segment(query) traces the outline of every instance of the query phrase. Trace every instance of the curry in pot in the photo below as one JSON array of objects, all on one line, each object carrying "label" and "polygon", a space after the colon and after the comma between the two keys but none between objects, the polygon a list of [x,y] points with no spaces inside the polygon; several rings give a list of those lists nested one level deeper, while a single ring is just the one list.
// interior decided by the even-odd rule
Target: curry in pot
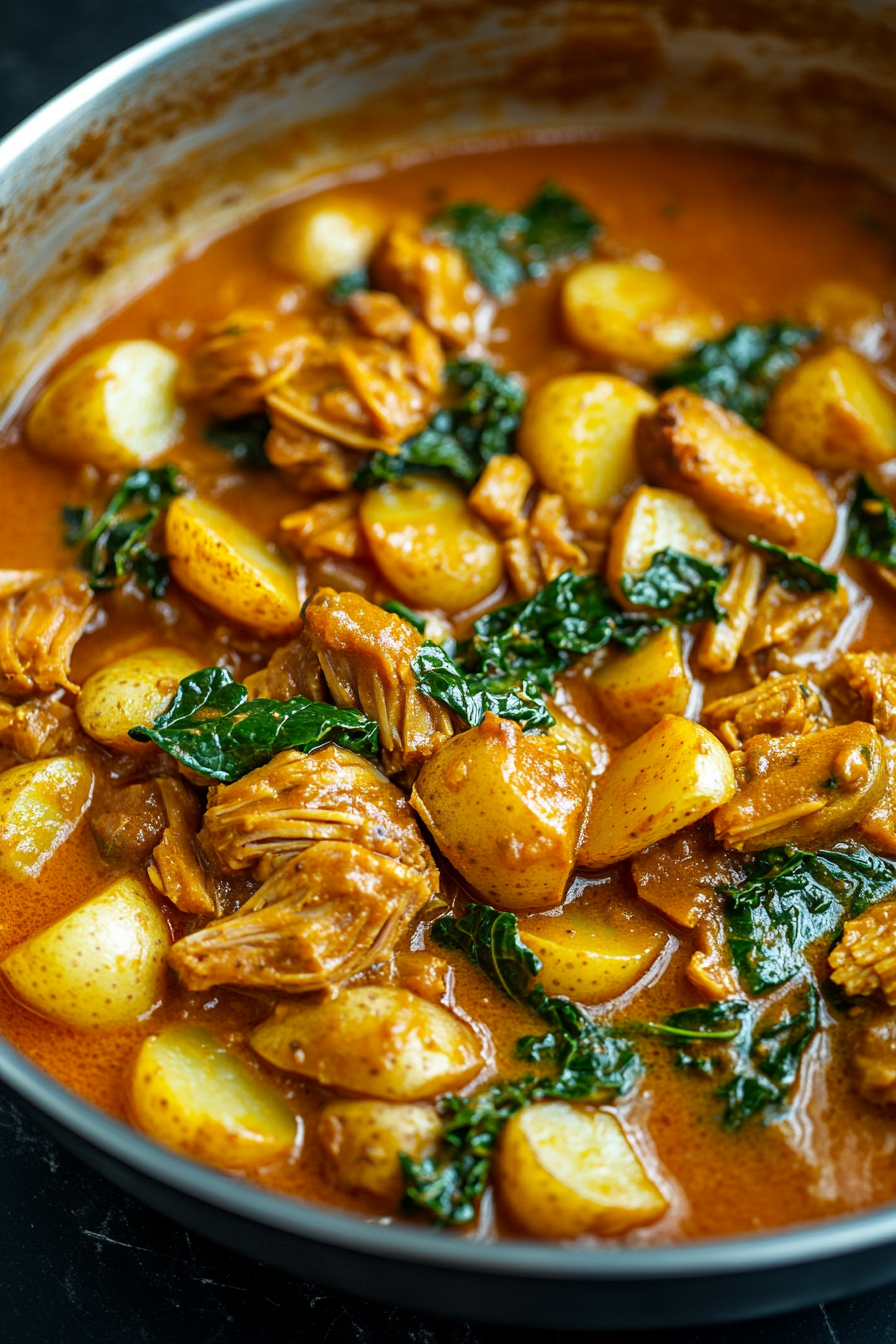
[{"label": "curry in pot", "polygon": [[893,369],[896,211],[890,198],[861,178],[729,147],[583,141],[483,146],[387,167],[297,199],[191,255],[59,361],[0,451],[0,1021],[6,1038],[82,1096],[178,1152],[289,1193],[381,1218],[405,1217],[488,1235],[660,1242],[770,1228],[867,1207],[896,1197],[896,374]]}]

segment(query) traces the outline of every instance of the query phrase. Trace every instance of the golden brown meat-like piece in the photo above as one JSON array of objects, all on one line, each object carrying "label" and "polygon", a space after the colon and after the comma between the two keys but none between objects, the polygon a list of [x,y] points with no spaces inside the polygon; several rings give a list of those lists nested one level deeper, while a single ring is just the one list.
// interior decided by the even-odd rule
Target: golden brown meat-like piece
[{"label": "golden brown meat-like piece", "polygon": [[728,848],[755,851],[786,844],[814,847],[827,843],[862,818],[882,799],[887,783],[887,768],[880,737],[871,725],[857,723],[800,736],[773,737],[763,733],[748,739],[743,749],[731,754],[739,791],[714,813],[715,837]]},{"label": "golden brown meat-like piece", "polygon": [[304,607],[305,624],[299,643],[316,653],[331,698],[338,707],[359,709],[378,723],[384,765],[387,773],[416,772],[455,731],[449,712],[436,701],[418,690],[412,664],[424,641],[408,622],[387,612],[357,594],[321,588]]},{"label": "golden brown meat-like piece", "polygon": [[870,1024],[861,1034],[857,1042],[852,1061],[855,1070],[857,1090],[864,1099],[876,1105],[896,1104],[896,1014],[883,1014]]},{"label": "golden brown meat-like piece", "polygon": [[367,555],[367,545],[358,515],[361,496],[357,491],[349,490],[286,515],[280,521],[280,527],[302,558],[308,561],[330,555],[348,559],[358,559]]},{"label": "golden brown meat-like piece", "polygon": [[896,1006],[896,901],[886,901],[872,907],[856,918],[845,922],[842,939],[830,953],[831,979],[843,988],[848,995],[865,995],[880,994],[890,1006]]},{"label": "golden brown meat-like piece", "polygon": [[90,814],[90,827],[99,852],[107,863],[126,866],[136,866],[146,862],[155,846],[161,842],[167,825],[167,816],[156,779],[116,788],[113,801],[105,811]]},{"label": "golden brown meat-like piece", "polygon": [[210,791],[200,842],[205,852],[231,871],[253,867],[255,876],[263,881],[279,867],[311,845],[322,840],[346,841],[389,857],[432,877],[434,892],[439,881],[416,820],[403,793],[381,775],[374,765],[348,750],[332,745],[310,754],[289,749],[232,784],[217,786]]},{"label": "golden brown meat-like piece", "polygon": [[838,709],[842,708],[844,715],[870,721],[881,734],[892,734],[896,729],[896,653],[876,651],[843,654],[831,670],[828,679],[832,699]]},{"label": "golden brown meat-like piece", "polygon": [[80,737],[80,729],[74,710],[59,701],[58,692],[51,695],[28,700],[15,704],[0,698],[0,745],[8,747],[27,760],[33,760],[66,752]]},{"label": "golden brown meat-like piece", "polygon": [[211,328],[210,335],[184,367],[177,390],[184,399],[204,401],[212,415],[225,420],[262,410],[266,395],[288,379],[301,365],[311,348],[320,343],[307,320],[302,318],[283,319],[261,311],[248,309],[236,312]]},{"label": "golden brown meat-like piece", "polygon": [[324,841],[311,846],[275,872],[236,914],[217,920],[171,946],[169,961],[190,990],[202,990],[221,983],[302,993],[342,982],[387,956],[406,927],[433,894],[430,877],[399,862],[352,843]]},{"label": "golden brown meat-like piece", "polygon": [[272,465],[295,476],[303,493],[310,496],[324,495],[349,490],[358,468],[357,453],[328,438],[309,431],[268,407],[272,427],[264,443],[265,454]]},{"label": "golden brown meat-like piece", "polygon": [[742,641],[741,652],[746,656],[774,647],[791,656],[804,651],[826,647],[841,625],[849,610],[848,594],[842,583],[835,592],[826,591],[803,595],[789,592],[776,582],[771,582],[763,591]]},{"label": "golden brown meat-like piece", "polygon": [[876,851],[896,856],[896,742],[882,737],[887,773],[887,783],[882,799],[857,824],[854,831],[854,838],[860,843],[868,845]]},{"label": "golden brown meat-like piece", "polygon": [[60,686],[77,694],[79,687],[70,679],[70,662],[73,649],[89,622],[94,612],[87,576],[75,570],[66,570],[60,575],[36,584],[25,591],[0,601],[0,695],[17,699],[37,692],[48,694]]},{"label": "golden brown meat-like piece", "polygon": [[461,253],[456,249],[427,241],[399,225],[389,231],[374,262],[374,275],[383,288],[394,292],[421,315],[428,327],[450,345],[461,348],[469,344],[476,335],[477,315],[486,303],[485,295],[474,279]]},{"label": "golden brown meat-like piece", "polygon": [[153,850],[153,862],[148,875],[155,886],[179,909],[187,913],[202,914],[217,914],[218,908],[215,893],[201,861],[197,845],[197,831],[202,813],[201,802],[191,787],[182,779],[161,777],[156,781],[167,822],[161,841]]},{"label": "golden brown meat-like piece", "polygon": [[300,637],[276,650],[266,667],[247,676],[244,683],[251,699],[271,699],[285,701],[298,696],[317,701],[325,701],[326,689],[319,659],[307,641]]},{"label": "golden brown meat-like piece", "polygon": [[559,494],[541,491],[520,534],[508,538],[503,545],[505,563],[518,596],[527,600],[568,569],[583,574],[589,567],[588,556],[574,537],[564,500]]},{"label": "golden brown meat-like piece", "polygon": [[701,721],[732,751],[740,749],[745,741],[761,733],[776,737],[803,735],[829,727],[830,723],[818,692],[805,675],[796,673],[786,676],[772,676],[746,691],[717,700],[704,708]]},{"label": "golden brown meat-like piece", "polygon": [[763,559],[752,547],[737,543],[731,550],[728,560],[728,573],[718,592],[718,603],[726,615],[719,622],[707,622],[697,644],[696,655],[697,664],[706,671],[714,673],[728,672],[734,668],[756,608],[765,567]]}]

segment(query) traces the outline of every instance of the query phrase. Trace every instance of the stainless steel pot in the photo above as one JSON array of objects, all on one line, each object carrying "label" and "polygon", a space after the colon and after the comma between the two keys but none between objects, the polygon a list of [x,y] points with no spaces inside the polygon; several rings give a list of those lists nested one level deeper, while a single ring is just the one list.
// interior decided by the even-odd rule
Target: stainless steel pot
[{"label": "stainless steel pot", "polygon": [[[744,0],[242,0],[189,21],[113,61],[57,98],[0,143],[0,409],[8,420],[55,351],[196,243],[329,172],[464,136],[499,135],[537,126],[559,136],[584,126],[618,134],[646,130],[759,144],[860,167],[896,187],[896,13],[880,0]],[[584,1249],[527,1242],[483,1243],[408,1225],[384,1225],[279,1197],[175,1156],[93,1109],[0,1041],[0,1082],[62,1142],[121,1187],[196,1230],[280,1267],[377,1299],[466,1317],[556,1328],[659,1327],[760,1315],[855,1292],[896,1277],[896,1207],[777,1234],[654,1249]]]}]

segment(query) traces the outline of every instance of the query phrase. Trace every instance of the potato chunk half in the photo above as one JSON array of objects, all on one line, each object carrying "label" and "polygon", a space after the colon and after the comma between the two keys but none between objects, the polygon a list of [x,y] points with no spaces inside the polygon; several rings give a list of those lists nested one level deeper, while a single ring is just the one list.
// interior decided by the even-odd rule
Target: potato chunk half
[{"label": "potato chunk half", "polygon": [[140,881],[125,876],[10,952],[0,964],[0,968],[14,994],[38,1014],[83,1030],[131,1025],[158,1001],[169,938],[165,920]]},{"label": "potato chunk half", "polygon": [[287,637],[296,632],[300,624],[300,605],[296,572],[284,559],[267,548],[258,536],[228,513],[207,501],[181,496],[172,503],[166,517],[166,540],[172,575],[183,588],[227,618],[272,638]]},{"label": "potato chunk half", "polygon": [[721,530],[737,540],[747,541],[752,534],[817,560],[833,538],[837,515],[828,494],[807,466],[794,460],[735,414],[683,388],[675,388],[661,396],[655,415],[641,418],[636,433],[636,445],[642,468],[650,483],[677,490],[695,500]]},{"label": "potato chunk half", "polygon": [[705,817],[735,794],[736,782],[728,752],[708,730],[688,720],[670,715],[621,751],[593,785],[588,819],[578,856],[581,867],[600,869],[636,854],[652,844]]},{"label": "potato chunk half", "polygon": [[594,1111],[562,1101],[540,1102],[518,1112],[504,1125],[495,1169],[500,1198],[517,1223],[532,1236],[555,1239],[573,1238],[588,1233],[616,1235],[657,1220],[667,1209],[668,1201],[648,1176],[615,1117],[604,1111]]},{"label": "potato chunk half", "polygon": [[169,648],[151,648],[116,660],[89,676],[83,686],[75,709],[84,732],[104,746],[131,754],[152,754],[156,749],[152,743],[137,743],[128,736],[129,729],[136,726],[148,727],[167,708],[181,680],[199,669],[200,663],[180,650]]},{"label": "potato chunk half", "polygon": [[584,508],[603,508],[639,473],[634,447],[634,429],[639,415],[652,412],[656,404],[654,397],[627,379],[603,373],[581,373],[555,377],[536,389],[527,401],[518,436],[518,450],[546,489],[560,494],[568,504]]},{"label": "potato chunk half", "polygon": [[594,261],[578,268],[565,279],[562,292],[562,313],[567,332],[574,342],[597,356],[655,371],[673,362],[700,341],[711,339],[721,328],[721,318],[711,311],[691,292],[681,278],[668,271],[648,269],[630,262]]},{"label": "potato chunk half", "polygon": [[385,1200],[395,1209],[400,1202],[403,1188],[399,1154],[403,1152],[418,1162],[433,1153],[443,1126],[435,1106],[356,1100],[329,1103],[323,1110],[318,1126],[318,1136],[328,1158],[328,1172],[334,1184],[348,1191],[360,1190]]},{"label": "potato chunk half", "polygon": [[36,453],[73,466],[89,463],[103,471],[120,473],[152,462],[173,446],[184,415],[175,398],[175,385],[180,366],[178,358],[165,347],[148,339],[110,343],[86,354],[60,373],[38,399],[27,421],[27,436]]},{"label": "potato chunk half", "polygon": [[317,197],[295,203],[280,210],[274,218],[267,245],[268,257],[278,269],[293,277],[316,286],[325,286],[342,276],[366,266],[377,243],[385,231],[387,222],[381,209],[372,201],[359,195],[351,198],[341,196],[338,201]]},{"label": "potato chunk half", "polygon": [[518,724],[487,714],[481,725],[451,739],[421,768],[410,801],[432,834],[439,849],[486,901],[505,910],[543,909],[560,903],[574,862],[577,839],[587,791],[587,773],[577,756],[544,734],[523,733]]},{"label": "potato chunk half", "polygon": [[641,486],[631,495],[612,527],[607,557],[606,576],[609,587],[619,602],[628,609],[635,609],[622,592],[621,581],[624,575],[640,575],[648,569],[654,556],[668,547],[720,566],[725,556],[724,539],[693,500],[677,491]]},{"label": "potato chunk half", "polygon": [[691,680],[683,658],[680,631],[671,625],[650,636],[638,651],[630,654],[623,651],[610,654],[601,665],[588,675],[589,688],[601,712],[625,741],[639,736],[667,715],[683,715],[687,707],[691,690]]},{"label": "potato chunk half", "polygon": [[154,1139],[199,1161],[227,1168],[254,1168],[285,1156],[294,1146],[297,1130],[296,1117],[284,1100],[204,1029],[178,1024],[144,1040],[135,1063],[131,1083],[131,1108],[138,1125]]},{"label": "potato chunk half", "polygon": [[655,962],[668,940],[668,935],[652,920],[635,910],[626,924],[612,923],[594,910],[583,910],[573,900],[557,915],[535,915],[522,919],[519,924],[519,935],[542,962],[539,980],[549,994],[559,994],[586,1005],[603,1003],[615,998],[633,986]]},{"label": "potato chunk half", "polygon": [[465,1085],[480,1071],[483,1062],[479,1041],[471,1029],[445,1009],[402,988],[359,986],[343,990],[336,998],[282,1005],[250,1034],[250,1044],[265,1059],[280,1068],[308,1077],[329,1088],[389,1101],[417,1101]]},{"label": "potato chunk half", "polygon": [[38,875],[46,863],[76,828],[90,801],[93,789],[93,772],[82,756],[71,756],[39,760],[11,768],[0,775],[0,875],[19,882]]},{"label": "potato chunk half", "polygon": [[877,466],[896,455],[896,402],[880,383],[871,367],[850,349],[838,347],[804,361],[781,381],[769,403],[765,424],[767,433],[781,448],[814,467],[825,469],[865,469]]}]

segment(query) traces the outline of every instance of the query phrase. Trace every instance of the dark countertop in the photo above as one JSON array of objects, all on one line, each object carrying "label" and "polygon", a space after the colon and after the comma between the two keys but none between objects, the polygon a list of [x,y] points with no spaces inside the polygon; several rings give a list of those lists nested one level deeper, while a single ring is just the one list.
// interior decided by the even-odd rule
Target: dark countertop
[{"label": "dark countertop", "polygon": [[[343,1344],[511,1344],[575,1344],[584,1337],[474,1325],[425,1316],[357,1300],[295,1279],[220,1248],[141,1206],[62,1150],[10,1103],[0,1099],[0,1340],[4,1344],[228,1344],[262,1339],[267,1344]],[[129,46],[206,6],[186,0],[32,0],[3,6],[0,45],[0,135],[84,73]],[[896,1344],[896,1285],[848,1300],[765,1321],[656,1334],[601,1336],[607,1344],[647,1344],[648,1340],[677,1344]]]}]

